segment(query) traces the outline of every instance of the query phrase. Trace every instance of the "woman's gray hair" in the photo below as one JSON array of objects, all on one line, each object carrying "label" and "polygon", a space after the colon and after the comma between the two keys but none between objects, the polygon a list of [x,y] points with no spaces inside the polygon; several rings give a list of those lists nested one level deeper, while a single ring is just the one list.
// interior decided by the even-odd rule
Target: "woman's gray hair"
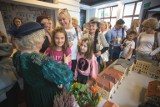
[{"label": "woman's gray hair", "polygon": [[20,50],[34,50],[36,48],[36,44],[42,43],[44,41],[45,35],[45,30],[44,29],[40,30],[39,30],[28,35],[26,35],[23,37],[18,39],[17,37],[16,42]]}]

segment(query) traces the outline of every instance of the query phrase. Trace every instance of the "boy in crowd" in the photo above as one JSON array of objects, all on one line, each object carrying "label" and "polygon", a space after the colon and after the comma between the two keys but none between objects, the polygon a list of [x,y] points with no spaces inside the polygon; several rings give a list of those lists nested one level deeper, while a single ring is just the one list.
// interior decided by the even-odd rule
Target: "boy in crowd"
[{"label": "boy in crowd", "polygon": [[120,47],[122,50],[120,56],[120,58],[122,58],[126,60],[130,60],[132,55],[132,53],[135,48],[135,41],[133,40],[135,36],[136,38],[137,33],[134,31],[130,31],[127,35],[126,39],[123,41]]}]

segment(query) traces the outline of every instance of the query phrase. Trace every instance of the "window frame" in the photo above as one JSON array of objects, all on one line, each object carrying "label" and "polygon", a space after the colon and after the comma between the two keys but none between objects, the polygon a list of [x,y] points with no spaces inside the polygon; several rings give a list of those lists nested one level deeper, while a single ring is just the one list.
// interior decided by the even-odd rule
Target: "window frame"
[{"label": "window frame", "polygon": [[[104,14],[103,15],[103,17],[98,17],[102,20],[109,19],[110,23],[112,18],[116,18],[118,18],[114,16],[114,17],[112,15],[113,7],[117,7],[118,9],[118,5],[113,5],[115,6],[108,6],[103,8],[99,8],[98,11],[99,12],[99,10],[103,9],[103,13],[106,8],[109,8],[110,12],[110,13],[109,17],[104,17]],[[98,14],[99,14],[100,13],[98,13]]]},{"label": "window frame", "polygon": [[[136,1],[128,3],[125,3],[124,6],[123,11],[122,18],[128,18],[132,17],[132,20],[130,21],[133,21],[134,17],[140,17],[138,16],[140,15],[136,14],[135,13],[137,6],[137,4],[140,2],[142,2],[142,0],[138,1]],[[129,4],[133,4],[134,2],[134,7],[132,15],[128,15],[124,16],[124,14],[125,6]]]}]

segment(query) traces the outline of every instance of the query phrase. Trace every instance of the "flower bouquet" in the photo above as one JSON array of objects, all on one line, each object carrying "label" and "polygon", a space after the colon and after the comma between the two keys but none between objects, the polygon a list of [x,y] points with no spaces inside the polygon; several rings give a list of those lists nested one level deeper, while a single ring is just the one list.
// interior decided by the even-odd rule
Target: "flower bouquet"
[{"label": "flower bouquet", "polygon": [[59,93],[58,92],[54,99],[53,103],[53,107],[79,107],[79,106],[75,100],[74,96],[71,94],[67,92],[69,91],[63,90]]},{"label": "flower bouquet", "polygon": [[102,97],[99,95],[95,86],[87,87],[86,85],[79,83],[77,83],[77,82],[73,84],[70,90],[70,93],[74,95],[76,100],[80,107],[95,107],[97,106],[99,102]]}]

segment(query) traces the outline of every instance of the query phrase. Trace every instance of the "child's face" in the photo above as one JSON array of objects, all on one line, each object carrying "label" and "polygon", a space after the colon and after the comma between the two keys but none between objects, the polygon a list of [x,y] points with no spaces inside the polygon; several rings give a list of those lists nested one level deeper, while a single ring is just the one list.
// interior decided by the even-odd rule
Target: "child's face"
[{"label": "child's face", "polygon": [[80,48],[81,53],[86,53],[88,49],[87,45],[87,41],[82,41]]},{"label": "child's face", "polygon": [[69,18],[64,15],[65,14],[60,14],[58,18],[58,20],[61,26],[65,28],[68,28],[70,23],[70,22]]},{"label": "child's face", "polygon": [[127,36],[128,41],[129,40],[133,40],[136,35],[132,34],[131,34]]},{"label": "child's face", "polygon": [[15,22],[15,24],[18,29],[21,25],[22,24],[20,19],[15,19],[14,24]]},{"label": "child's face", "polygon": [[62,47],[64,45],[65,41],[65,37],[64,33],[60,32],[57,32],[54,39],[55,39],[55,43],[58,47]]}]

